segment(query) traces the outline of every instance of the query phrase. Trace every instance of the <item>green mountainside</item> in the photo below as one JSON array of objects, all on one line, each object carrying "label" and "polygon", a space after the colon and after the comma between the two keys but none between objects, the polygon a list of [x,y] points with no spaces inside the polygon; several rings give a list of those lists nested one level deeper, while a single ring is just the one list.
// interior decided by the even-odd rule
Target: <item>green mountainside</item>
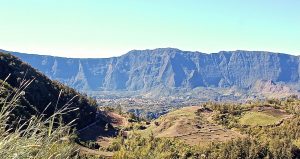
[{"label": "green mountainside", "polygon": [[42,113],[47,117],[51,116],[55,111],[60,109],[69,104],[69,109],[77,109],[67,113],[62,116],[63,122],[68,123],[76,119],[75,124],[78,129],[82,128],[90,124],[95,121],[96,115],[96,102],[90,98],[86,96],[80,94],[73,89],[62,84],[56,81],[52,81],[44,75],[33,68],[12,55],[0,53],[0,83],[1,85],[5,79],[6,83],[4,88],[10,91],[13,91],[19,88],[26,81],[31,82],[27,87],[22,93],[22,97],[19,102],[20,102],[20,107],[18,107],[18,114],[20,118],[27,119],[31,116]]}]

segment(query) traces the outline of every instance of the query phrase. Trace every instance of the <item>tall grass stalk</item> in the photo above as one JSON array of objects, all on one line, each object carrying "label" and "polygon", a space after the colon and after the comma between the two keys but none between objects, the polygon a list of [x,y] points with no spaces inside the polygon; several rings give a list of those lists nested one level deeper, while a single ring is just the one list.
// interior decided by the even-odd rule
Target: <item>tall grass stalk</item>
[{"label": "tall grass stalk", "polygon": [[[16,125],[10,125],[8,124],[12,114],[13,110],[20,106],[18,102],[21,98],[26,87],[32,83],[32,79],[31,81],[22,81],[20,87],[13,91],[9,91],[4,87],[5,81],[0,84],[0,97],[5,97],[0,99],[0,158],[4,158],[8,159],[13,158],[17,159],[22,158],[35,158],[39,159],[46,158],[77,158],[78,150],[74,142],[70,140],[72,137],[71,126],[72,122],[68,124],[64,124],[59,120],[62,115],[69,112],[75,110],[68,107],[71,103],[71,100],[67,103],[62,108],[57,110],[49,117],[45,119],[45,115],[43,114],[34,115],[27,121],[23,122],[19,119]],[[45,109],[49,108],[49,104]]]}]

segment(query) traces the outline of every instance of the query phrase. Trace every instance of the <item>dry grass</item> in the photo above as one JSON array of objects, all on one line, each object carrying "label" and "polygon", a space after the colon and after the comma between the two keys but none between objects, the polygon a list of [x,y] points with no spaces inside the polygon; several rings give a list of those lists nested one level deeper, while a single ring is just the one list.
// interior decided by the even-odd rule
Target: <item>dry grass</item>
[{"label": "dry grass", "polygon": [[63,109],[59,110],[47,119],[45,119],[43,114],[36,116],[32,116],[28,121],[12,126],[8,125],[12,112],[15,108],[19,107],[18,101],[22,95],[22,93],[31,82],[32,81],[25,81],[21,84],[20,88],[16,90],[12,93],[7,93],[4,87],[5,81],[0,84],[0,95],[7,94],[4,98],[0,98],[0,154],[1,158],[69,158],[71,157],[76,158],[77,154],[77,149],[74,143],[70,141],[71,136],[70,135],[70,125],[65,125],[56,122],[59,117],[63,114],[73,110],[69,110],[66,105]]},{"label": "dry grass", "polygon": [[275,124],[281,120],[282,119],[271,115],[270,115],[260,112],[248,112],[240,119],[240,123],[243,125],[258,126],[264,126],[271,125]]},{"label": "dry grass", "polygon": [[279,123],[283,120],[291,117],[291,115],[282,110],[276,109],[272,107],[257,107],[246,113],[241,117],[240,122],[241,125],[258,126],[263,126],[274,125]]},{"label": "dry grass", "polygon": [[190,145],[206,145],[212,142],[221,142],[230,140],[235,138],[242,137],[241,133],[228,129],[227,129],[211,120],[211,116],[213,115],[213,112],[203,112],[199,115],[196,113],[200,107],[186,107],[169,113],[161,117],[153,122],[150,127],[141,133],[145,135],[152,133],[157,137],[165,137],[169,138],[170,137],[179,139],[184,142]]},{"label": "dry grass", "polygon": [[296,139],[298,140],[294,140],[293,144],[299,148],[300,150],[300,139]]}]

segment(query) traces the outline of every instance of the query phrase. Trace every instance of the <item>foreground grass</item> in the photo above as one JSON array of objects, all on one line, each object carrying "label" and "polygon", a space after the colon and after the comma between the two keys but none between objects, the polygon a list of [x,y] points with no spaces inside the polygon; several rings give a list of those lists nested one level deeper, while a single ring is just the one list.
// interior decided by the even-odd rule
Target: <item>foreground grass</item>
[{"label": "foreground grass", "polygon": [[300,139],[296,139],[298,140],[294,140],[293,144],[299,148],[300,148]]},{"label": "foreground grass", "polygon": [[281,120],[281,118],[273,116],[260,112],[248,112],[240,119],[240,123],[243,125],[258,126],[264,126],[271,125],[275,124]]},{"label": "foreground grass", "polygon": [[167,159],[186,158],[191,157],[192,150],[189,146],[179,141],[179,140],[167,138],[154,138],[153,136],[149,136],[145,137],[139,134],[134,134],[126,140],[124,140],[121,138],[117,138],[112,144],[109,148],[111,150],[116,151],[113,157],[113,158],[118,159],[125,159],[123,158],[132,159]]},{"label": "foreground grass", "polygon": [[11,118],[14,116],[13,112],[18,106],[19,108],[18,102],[22,95],[22,92],[30,82],[26,82],[19,90],[9,91],[4,85],[0,83],[0,154],[1,158],[9,159],[12,158],[40,158],[38,159],[47,158],[77,158],[77,149],[74,142],[70,141],[72,137],[70,132],[71,128],[70,125],[64,125],[58,122],[59,117],[67,111],[71,111],[66,108],[59,110],[47,119],[44,118],[43,114],[33,116],[27,121],[23,121],[17,117]]}]

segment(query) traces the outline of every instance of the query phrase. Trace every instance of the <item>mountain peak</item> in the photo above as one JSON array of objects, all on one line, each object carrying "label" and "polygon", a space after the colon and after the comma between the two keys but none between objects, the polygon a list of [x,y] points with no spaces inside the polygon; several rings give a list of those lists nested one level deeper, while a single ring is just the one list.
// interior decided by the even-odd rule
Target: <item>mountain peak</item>
[{"label": "mountain peak", "polygon": [[136,50],[132,50],[128,52],[144,51],[149,51],[153,52],[162,51],[183,51],[177,48],[165,47],[167,48],[160,48],[150,49]]}]

